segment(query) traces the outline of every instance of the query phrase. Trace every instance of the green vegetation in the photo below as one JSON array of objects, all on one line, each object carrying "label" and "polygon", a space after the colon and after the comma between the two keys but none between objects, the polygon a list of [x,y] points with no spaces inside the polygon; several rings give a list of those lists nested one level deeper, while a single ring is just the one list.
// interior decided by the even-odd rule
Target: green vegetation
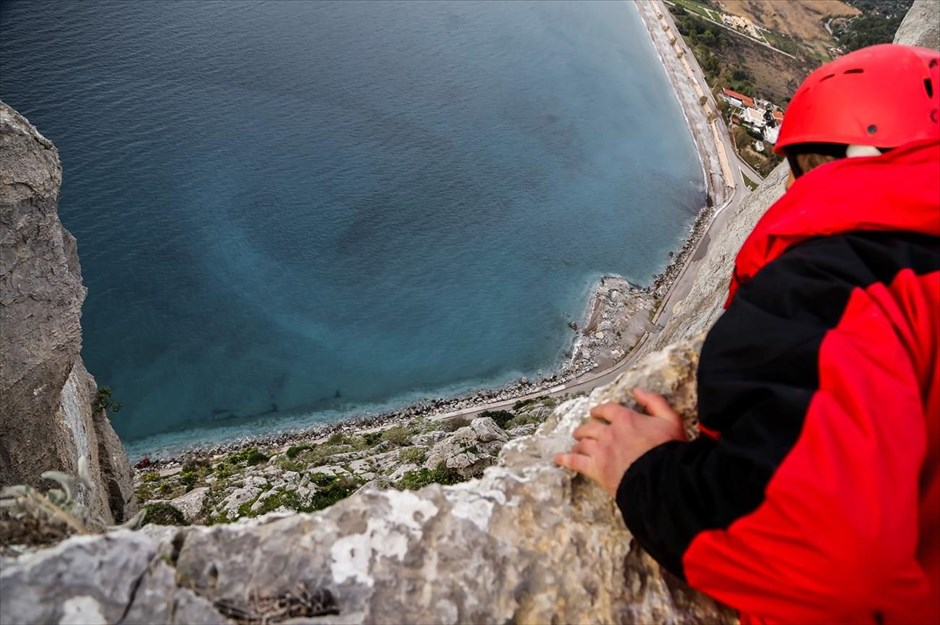
[{"label": "green vegetation", "polygon": [[758,186],[758,184],[742,173],[742,176],[745,184],[749,190],[754,191]]},{"label": "green vegetation", "polygon": [[212,472],[218,479],[225,479],[239,473],[240,470],[248,466],[254,466],[268,461],[269,457],[255,447],[232,453],[224,458],[212,468]]},{"label": "green vegetation", "polygon": [[[255,447],[246,448],[217,459],[195,459],[185,462],[178,472],[161,476],[157,470],[139,474],[137,492],[140,501],[175,498],[199,486],[209,486],[199,520],[208,524],[228,523],[242,517],[254,517],[279,509],[309,512],[325,508],[351,495],[365,482],[366,477],[356,477],[353,473],[386,473],[367,457],[373,454],[397,449],[397,461],[402,464],[422,465],[427,460],[428,446],[412,446],[413,435],[425,432],[445,430],[451,432],[470,423],[469,419],[459,417],[445,421],[419,418],[381,430],[359,434],[335,432],[320,442],[294,444],[276,456],[276,466],[282,470],[309,475],[312,493],[308,496],[299,495],[293,486],[263,484],[251,500],[241,502],[236,512],[219,512],[220,506],[235,489],[245,486],[247,475],[259,475],[249,468],[269,462],[269,451]],[[484,411],[481,415],[491,418],[504,429],[539,423],[561,399],[548,396],[517,401],[513,410]],[[452,484],[465,480],[459,473],[442,465],[434,469],[420,469],[407,473],[395,486],[404,489],[416,489],[431,483]],[[149,522],[174,523],[178,521],[166,508],[154,508]],[[345,470],[338,475],[315,468],[326,464],[337,465]],[[367,468],[351,469],[351,460],[364,458]],[[293,484],[298,477],[289,478]]]},{"label": "green vegetation", "polygon": [[483,411],[478,417],[485,418],[491,418],[501,429],[506,429],[507,422],[508,423],[515,418],[515,414],[511,412],[503,410],[498,410],[494,411]]},{"label": "green vegetation", "polygon": [[360,437],[363,443],[366,447],[370,447],[375,445],[382,441],[382,432],[366,432]]},{"label": "green vegetation", "polygon": [[152,524],[161,525],[170,525],[181,526],[188,525],[188,523],[180,510],[165,501],[144,505],[144,513],[142,525]]},{"label": "green vegetation", "polygon": [[531,413],[523,413],[515,417],[507,422],[503,428],[507,431],[520,426],[530,424],[539,424],[544,420]]},{"label": "green vegetation", "polygon": [[361,483],[350,477],[344,476],[335,476],[324,474],[316,474],[311,478],[318,487],[309,505],[304,507],[303,511],[312,511],[321,510],[349,496],[357,490]]},{"label": "green vegetation", "polygon": [[305,451],[309,450],[313,448],[310,444],[302,444],[300,445],[294,445],[289,447],[285,453],[288,459],[292,459],[296,458],[299,454]]},{"label": "green vegetation", "polygon": [[756,90],[754,78],[747,69],[741,66],[727,64],[721,60],[731,46],[727,32],[721,27],[685,10],[682,6],[670,6],[677,29],[687,42],[700,66],[710,86],[722,85],[753,96]]},{"label": "green vegetation", "polygon": [[113,414],[119,412],[123,405],[122,403],[113,401],[112,394],[112,389],[108,386],[98,387],[94,406],[96,410],[104,410],[109,417]]},{"label": "green vegetation", "polygon": [[[717,21],[720,21],[720,12],[716,11],[710,9],[702,3],[696,2],[689,0],[671,0],[673,4],[703,17]],[[672,11],[672,7],[670,7],[670,11]]]},{"label": "green vegetation", "polygon": [[430,469],[422,468],[416,471],[408,471],[398,482],[395,487],[402,490],[416,490],[433,483],[436,483],[444,485],[455,484],[466,480],[455,470],[447,468],[443,463],[434,469]]},{"label": "green vegetation", "polygon": [[762,30],[765,39],[770,45],[782,51],[795,56],[800,53],[800,43],[794,39],[778,32],[767,30]]},{"label": "green vegetation", "polygon": [[212,466],[208,460],[200,459],[196,460],[190,460],[183,464],[178,479],[179,484],[183,487],[186,492],[190,491],[197,485],[203,483],[207,475],[211,474]]},{"label": "green vegetation", "polygon": [[250,510],[254,503],[244,504],[238,508],[240,517],[249,517],[260,516],[276,510],[283,507],[295,511],[301,511],[303,507],[302,503],[296,492],[281,488],[271,493],[265,494],[258,498],[262,505],[255,511]]},{"label": "green vegetation", "polygon": [[399,461],[405,464],[415,464],[420,465],[425,461],[427,454],[427,449],[423,447],[411,447],[400,451],[398,457]]},{"label": "green vegetation", "polygon": [[350,439],[344,434],[340,432],[335,432],[327,439],[326,444],[335,446],[342,445],[350,443]]},{"label": "green vegetation", "polygon": [[396,447],[405,446],[410,444],[413,432],[404,426],[400,425],[396,425],[383,431],[380,436],[380,440],[389,443],[391,447]]},{"label": "green vegetation", "polygon": [[895,34],[901,22],[913,3],[913,0],[846,0],[848,4],[860,10],[862,14],[852,19],[833,21],[833,32],[841,47],[847,52],[871,45],[892,42]]},{"label": "green vegetation", "polygon": [[223,462],[233,465],[239,465],[244,463],[247,466],[254,466],[266,461],[270,458],[256,447],[252,447],[229,455],[225,458]]}]

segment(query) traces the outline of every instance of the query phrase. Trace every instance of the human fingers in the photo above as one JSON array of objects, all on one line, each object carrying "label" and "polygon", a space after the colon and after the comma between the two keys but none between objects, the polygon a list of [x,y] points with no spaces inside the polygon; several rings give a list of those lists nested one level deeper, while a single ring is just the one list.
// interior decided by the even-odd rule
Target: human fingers
[{"label": "human fingers", "polygon": [[675,437],[681,440],[685,440],[686,436],[684,426],[681,418],[671,407],[665,398],[661,395],[640,389],[634,389],[633,393],[636,400],[650,415],[663,419],[669,423],[669,427],[673,430]]},{"label": "human fingers", "polygon": [[556,465],[566,468],[591,478],[594,467],[594,461],[588,456],[575,453],[568,453],[564,454],[558,454],[553,458]]},{"label": "human fingers", "polygon": [[650,415],[667,418],[671,420],[679,420],[678,414],[674,411],[662,395],[640,389],[634,389],[633,394],[638,404],[644,408]]},{"label": "human fingers", "polygon": [[587,438],[580,441],[573,445],[569,453],[575,454],[579,454],[587,456],[592,456],[596,453],[598,446],[598,440]]},{"label": "human fingers", "polygon": [[596,406],[591,409],[591,416],[595,419],[609,423],[612,423],[630,416],[633,411],[617,403],[606,403]]},{"label": "human fingers", "polygon": [[573,432],[573,436],[576,440],[589,439],[596,439],[607,435],[607,430],[610,425],[606,422],[592,419],[577,427]]}]

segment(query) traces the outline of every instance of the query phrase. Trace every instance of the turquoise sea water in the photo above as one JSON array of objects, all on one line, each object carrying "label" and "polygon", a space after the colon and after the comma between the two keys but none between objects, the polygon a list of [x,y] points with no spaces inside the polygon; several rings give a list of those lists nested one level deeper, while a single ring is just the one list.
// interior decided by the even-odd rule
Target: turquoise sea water
[{"label": "turquoise sea water", "polygon": [[0,7],[0,96],[57,144],[63,163],[62,220],[77,238],[86,287],[83,355],[90,371],[125,405],[112,421],[132,453],[338,418],[548,372],[562,361],[573,337],[566,323],[582,314],[591,284],[604,273],[618,273],[642,285],[663,268],[705,200],[702,172],[687,127],[634,7],[626,2],[151,2],[4,2]]}]

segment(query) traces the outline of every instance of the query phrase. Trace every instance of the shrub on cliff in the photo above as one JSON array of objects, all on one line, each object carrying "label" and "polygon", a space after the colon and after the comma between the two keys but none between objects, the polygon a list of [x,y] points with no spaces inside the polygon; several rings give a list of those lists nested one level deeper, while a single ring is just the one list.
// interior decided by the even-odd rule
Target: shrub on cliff
[{"label": "shrub on cliff", "polygon": [[455,484],[466,480],[455,470],[448,468],[442,464],[434,469],[421,468],[415,471],[409,471],[393,486],[401,490],[416,490],[433,483],[436,483],[444,485]]},{"label": "shrub on cliff", "polygon": [[361,484],[354,479],[343,476],[335,476],[319,473],[311,476],[311,479],[318,487],[311,500],[310,505],[304,507],[304,511],[312,511],[321,510],[347,497],[355,492]]},{"label": "shrub on cliff", "polygon": [[516,417],[515,413],[503,410],[498,410],[496,411],[484,411],[478,416],[481,418],[491,418],[501,429],[506,429],[506,425]]},{"label": "shrub on cliff", "polygon": [[188,524],[182,512],[171,504],[164,502],[157,502],[144,506],[144,515],[142,525],[152,524],[161,525],[165,525],[184,526]]},{"label": "shrub on cliff", "polygon": [[95,410],[103,410],[109,417],[120,410],[123,405],[122,403],[113,401],[111,388],[107,386],[103,386],[98,388],[94,406]]}]

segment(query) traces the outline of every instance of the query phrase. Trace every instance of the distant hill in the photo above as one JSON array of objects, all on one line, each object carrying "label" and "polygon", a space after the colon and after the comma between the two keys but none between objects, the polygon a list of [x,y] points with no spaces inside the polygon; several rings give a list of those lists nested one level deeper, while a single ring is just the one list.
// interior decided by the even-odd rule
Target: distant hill
[{"label": "distant hill", "polygon": [[841,47],[845,52],[880,43],[891,42],[901,22],[914,0],[847,0],[848,4],[860,10],[861,15],[853,18],[837,18],[832,21],[831,28]]},{"label": "distant hill", "polygon": [[[828,49],[835,44],[835,40],[827,28],[827,23],[834,18],[851,18],[861,15],[862,11],[848,3],[838,0],[784,0],[780,1],[756,0],[722,0],[718,5],[723,5],[724,11],[747,18],[769,30],[794,39],[813,52],[819,58],[828,53]],[[897,29],[891,30],[891,37]]]},{"label": "distant hill", "polygon": [[[703,69],[711,87],[724,86],[784,105],[805,76],[816,67],[849,51],[868,45],[891,41],[912,0],[665,0],[679,31],[686,39]],[[730,22],[732,18],[742,18],[743,27]]]}]

